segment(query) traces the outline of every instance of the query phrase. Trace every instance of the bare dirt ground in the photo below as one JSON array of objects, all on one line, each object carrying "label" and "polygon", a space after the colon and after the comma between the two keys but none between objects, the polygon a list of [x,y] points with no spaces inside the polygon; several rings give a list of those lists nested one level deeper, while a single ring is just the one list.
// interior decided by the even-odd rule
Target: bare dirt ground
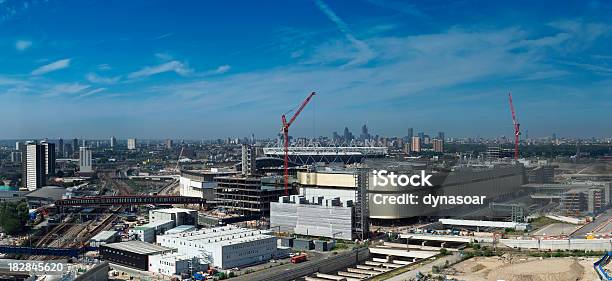
[{"label": "bare dirt ground", "polygon": [[493,257],[476,257],[457,264],[449,269],[447,274],[451,277],[461,280],[472,281],[485,281],[494,280],[517,281],[589,281],[600,280],[593,269],[593,263],[597,259],[593,258],[547,258],[545,259],[521,257],[523,258]]}]

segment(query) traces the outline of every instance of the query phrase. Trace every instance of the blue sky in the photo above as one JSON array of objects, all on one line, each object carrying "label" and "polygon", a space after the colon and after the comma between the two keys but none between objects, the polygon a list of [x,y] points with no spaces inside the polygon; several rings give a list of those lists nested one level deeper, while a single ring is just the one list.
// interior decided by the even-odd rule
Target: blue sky
[{"label": "blue sky", "polygon": [[316,1],[30,1],[0,0],[0,138],[81,137],[91,138],[124,137],[155,138],[214,138],[234,136],[274,136],[280,128],[280,115],[299,104],[311,90],[319,93],[290,131],[296,136],[328,135],[348,125],[356,134],[363,123],[367,124],[373,134],[403,136],[409,126],[432,134],[444,130],[447,136],[508,136],[513,133],[506,92],[512,91],[522,127],[534,137],[556,134],[561,137],[612,135],[612,16],[612,2],[596,1],[482,1],[398,1],[394,0]]}]

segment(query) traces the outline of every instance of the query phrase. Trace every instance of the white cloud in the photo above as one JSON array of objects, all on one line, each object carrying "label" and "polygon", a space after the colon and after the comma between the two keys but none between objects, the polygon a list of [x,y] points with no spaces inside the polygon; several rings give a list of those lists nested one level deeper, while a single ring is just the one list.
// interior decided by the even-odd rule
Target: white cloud
[{"label": "white cloud", "polygon": [[229,65],[222,65],[218,67],[215,71],[215,73],[220,74],[228,72],[231,68],[231,66]]},{"label": "white cloud", "polygon": [[97,88],[87,92],[80,95],[78,96],[81,97],[85,97],[93,95],[101,92],[106,90],[106,88]]},{"label": "white cloud", "polygon": [[79,93],[89,88],[90,88],[90,86],[85,84],[77,83],[60,83],[62,84],[58,84],[54,85],[44,93],[44,96],[49,97],[57,96],[60,95],[64,94],[68,94],[70,95]]},{"label": "white cloud", "polygon": [[15,48],[19,51],[24,51],[32,46],[32,42],[27,40],[17,40],[15,44]]},{"label": "white cloud", "polygon": [[366,43],[356,38],[351,30],[345,22],[326,4],[321,0],[316,0],[316,5],[337,27],[353,45],[357,50],[354,58],[346,66],[354,65],[358,65],[366,63],[375,57],[374,53]]},{"label": "white cloud", "polygon": [[100,76],[95,73],[91,72],[93,73],[87,73],[86,78],[89,82],[101,84],[113,84],[117,83],[120,79],[122,77],[118,76],[110,77],[106,77]]},{"label": "white cloud", "polygon": [[130,78],[139,78],[146,77],[162,73],[169,72],[174,72],[179,75],[184,76],[191,74],[194,71],[184,63],[179,61],[174,60],[155,66],[149,66],[145,67],[138,71],[130,73],[128,76]]},{"label": "white cloud", "polygon": [[40,75],[51,72],[67,68],[70,66],[71,59],[62,59],[46,65],[40,67],[31,72],[32,75]]},{"label": "white cloud", "polygon": [[107,71],[112,69],[110,65],[108,64],[101,64],[97,65],[98,70],[103,71]]}]

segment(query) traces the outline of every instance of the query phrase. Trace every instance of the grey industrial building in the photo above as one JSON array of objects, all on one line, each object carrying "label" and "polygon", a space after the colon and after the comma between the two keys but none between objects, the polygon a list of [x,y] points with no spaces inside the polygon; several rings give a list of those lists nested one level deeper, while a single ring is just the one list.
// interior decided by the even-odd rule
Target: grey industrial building
[{"label": "grey industrial building", "polygon": [[351,240],[355,237],[354,224],[354,209],[351,201],[342,203],[339,198],[329,199],[324,199],[324,197],[314,197],[308,200],[303,196],[294,195],[280,197],[278,202],[274,202],[270,203],[270,221],[271,229],[277,228],[282,232],[294,233],[297,234]]}]

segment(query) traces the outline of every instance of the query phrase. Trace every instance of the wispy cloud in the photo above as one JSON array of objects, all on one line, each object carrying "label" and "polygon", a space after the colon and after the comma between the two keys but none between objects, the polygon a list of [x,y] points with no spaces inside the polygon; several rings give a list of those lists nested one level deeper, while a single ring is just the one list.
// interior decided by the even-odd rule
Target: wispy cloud
[{"label": "wispy cloud", "polygon": [[173,60],[159,65],[153,66],[148,66],[141,69],[135,72],[129,73],[128,77],[133,79],[138,78],[146,77],[162,73],[169,72],[174,72],[179,75],[186,76],[194,71],[186,64],[177,60]]},{"label": "wispy cloud", "polygon": [[51,72],[67,68],[70,66],[71,60],[72,59],[62,59],[46,65],[44,65],[38,68],[31,72],[32,75],[40,75]]},{"label": "wispy cloud", "polygon": [[77,94],[91,87],[89,85],[78,83],[62,83],[53,86],[47,91],[42,95],[46,97],[51,97],[58,96],[63,94],[67,94],[71,95],[73,94]]},{"label": "wispy cloud", "polygon": [[316,0],[316,5],[337,27],[344,35],[353,45],[358,51],[354,59],[347,64],[347,66],[352,65],[357,65],[366,63],[375,57],[374,53],[366,43],[356,38],[351,30],[347,24],[325,3],[321,0]]},{"label": "wispy cloud", "polygon": [[160,35],[154,38],[155,39],[157,40],[162,39],[169,37],[173,35],[173,33],[166,33],[161,35]]},{"label": "wispy cloud", "polygon": [[103,71],[107,71],[112,69],[112,67],[108,64],[101,64],[97,65],[98,70]]},{"label": "wispy cloud", "polygon": [[24,51],[32,46],[32,42],[28,40],[17,40],[15,44],[15,48],[19,51]]},{"label": "wispy cloud", "polygon": [[102,92],[106,90],[106,88],[97,88],[92,90],[91,90],[80,95],[78,96],[81,98],[87,97]]},{"label": "wispy cloud", "polygon": [[100,76],[95,73],[87,73],[86,78],[87,80],[92,83],[105,84],[114,84],[118,82],[120,80],[121,76],[107,77]]}]

